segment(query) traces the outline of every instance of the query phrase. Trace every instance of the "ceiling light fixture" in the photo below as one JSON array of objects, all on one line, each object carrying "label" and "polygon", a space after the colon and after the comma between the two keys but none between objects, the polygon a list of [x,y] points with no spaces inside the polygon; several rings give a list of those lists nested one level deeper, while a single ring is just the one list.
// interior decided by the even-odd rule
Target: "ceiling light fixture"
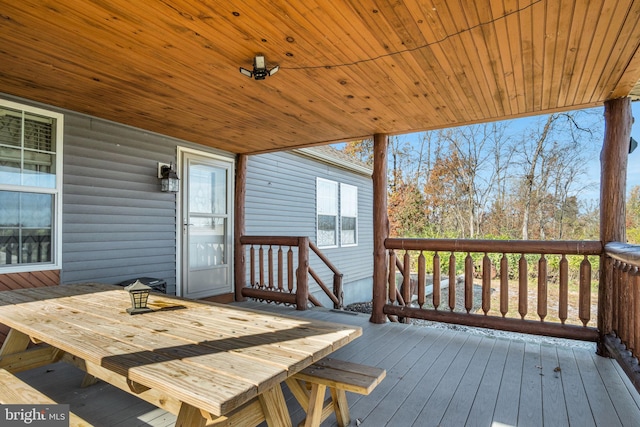
[{"label": "ceiling light fixture", "polygon": [[253,70],[249,70],[245,68],[241,67],[239,69],[242,74],[250,78],[252,77],[256,80],[264,80],[267,76],[271,76],[275,74],[279,69],[279,64],[270,69],[266,69],[266,63],[264,55],[256,55],[254,59],[253,66]]}]

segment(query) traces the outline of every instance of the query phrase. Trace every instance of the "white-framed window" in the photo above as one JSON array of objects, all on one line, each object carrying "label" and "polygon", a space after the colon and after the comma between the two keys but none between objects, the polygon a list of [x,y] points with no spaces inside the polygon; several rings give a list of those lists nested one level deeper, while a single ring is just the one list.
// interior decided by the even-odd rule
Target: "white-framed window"
[{"label": "white-framed window", "polygon": [[61,114],[0,99],[0,273],[19,272],[49,269],[59,269],[61,265],[61,216],[63,115]]},{"label": "white-framed window", "polygon": [[353,246],[357,245],[357,213],[358,195],[356,186],[340,183],[322,178],[317,178],[316,208],[317,212],[317,246],[324,247]]},{"label": "white-framed window", "polygon": [[358,202],[358,194],[356,186],[340,183],[340,218],[341,228],[340,232],[341,238],[341,246],[357,245],[357,220],[358,214],[357,210]]},{"label": "white-framed window", "polygon": [[338,245],[338,183],[336,182],[320,178],[317,178],[317,245],[320,247],[332,247]]}]

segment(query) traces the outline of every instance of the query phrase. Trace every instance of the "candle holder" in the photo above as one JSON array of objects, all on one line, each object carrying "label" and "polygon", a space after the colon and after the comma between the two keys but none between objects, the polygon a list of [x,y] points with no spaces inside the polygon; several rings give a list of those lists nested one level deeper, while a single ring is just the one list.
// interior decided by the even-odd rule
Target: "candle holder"
[{"label": "candle holder", "polygon": [[131,299],[132,306],[126,310],[130,315],[144,313],[153,311],[152,309],[147,307],[147,301],[152,288],[144,284],[137,279],[135,282],[128,286],[123,289],[130,293],[129,294]]}]

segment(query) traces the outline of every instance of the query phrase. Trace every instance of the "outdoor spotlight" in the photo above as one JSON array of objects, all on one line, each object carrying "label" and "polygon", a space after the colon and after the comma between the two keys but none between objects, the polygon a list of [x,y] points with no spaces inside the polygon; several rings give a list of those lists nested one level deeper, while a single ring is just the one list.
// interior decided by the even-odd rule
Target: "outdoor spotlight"
[{"label": "outdoor spotlight", "polygon": [[270,69],[267,69],[266,64],[265,57],[262,55],[255,55],[253,63],[253,70],[249,70],[242,67],[239,68],[240,72],[244,75],[250,78],[252,77],[256,80],[264,80],[268,76],[272,76],[279,70],[279,66],[277,65]]},{"label": "outdoor spotlight", "polygon": [[135,282],[128,286],[123,289],[130,293],[129,294],[131,299],[132,307],[125,309],[130,315],[148,312],[154,311],[147,307],[147,302],[150,292],[152,288],[144,284],[137,279]]},{"label": "outdoor spotlight", "polygon": [[179,190],[179,179],[174,167],[173,163],[168,164],[160,163],[158,165],[158,176],[161,181],[161,191],[166,192],[177,193]]}]

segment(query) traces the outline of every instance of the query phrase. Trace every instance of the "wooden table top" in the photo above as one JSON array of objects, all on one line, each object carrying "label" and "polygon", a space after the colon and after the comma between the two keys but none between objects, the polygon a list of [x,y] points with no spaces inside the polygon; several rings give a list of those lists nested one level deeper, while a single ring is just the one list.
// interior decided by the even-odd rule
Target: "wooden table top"
[{"label": "wooden table top", "polygon": [[130,305],[129,295],[122,287],[97,284],[84,284],[36,288],[0,292],[0,322],[41,341],[122,375],[140,385],[161,391],[181,401],[216,415],[226,414],[265,391],[279,384],[288,377],[360,336],[363,331],[358,327],[278,315],[218,304],[184,299],[152,293],[148,304],[155,312],[131,315],[125,311]]}]

